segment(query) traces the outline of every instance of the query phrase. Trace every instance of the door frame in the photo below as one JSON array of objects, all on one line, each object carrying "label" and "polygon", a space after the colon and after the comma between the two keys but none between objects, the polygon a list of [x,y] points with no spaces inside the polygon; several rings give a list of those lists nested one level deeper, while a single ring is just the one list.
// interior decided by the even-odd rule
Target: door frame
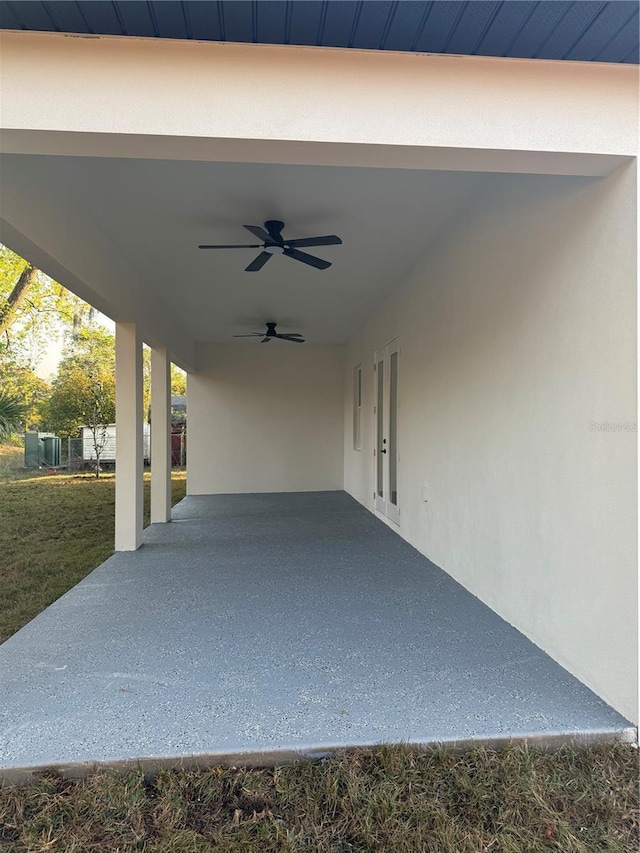
[{"label": "door frame", "polygon": [[[374,441],[374,505],[377,512],[396,525],[400,524],[399,480],[400,474],[400,459],[398,431],[400,403],[399,386],[400,364],[400,336],[397,336],[374,353],[373,433]],[[391,364],[393,355],[396,355],[394,385],[392,386]],[[395,395],[395,423],[391,414],[393,391]],[[391,489],[395,477],[395,503],[392,499]],[[393,436],[391,430],[395,427]]]}]

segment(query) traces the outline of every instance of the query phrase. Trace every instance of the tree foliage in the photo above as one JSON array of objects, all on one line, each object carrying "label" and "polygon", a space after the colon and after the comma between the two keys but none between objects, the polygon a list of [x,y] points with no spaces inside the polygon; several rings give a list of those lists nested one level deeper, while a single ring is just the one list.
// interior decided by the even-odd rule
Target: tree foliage
[{"label": "tree foliage", "polygon": [[172,363],[171,368],[171,395],[184,396],[187,392],[187,384],[186,373],[176,365]]},{"label": "tree foliage", "polygon": [[18,429],[43,429],[43,404],[51,392],[50,384],[38,376],[34,369],[52,340],[59,340],[70,331],[78,332],[84,323],[90,321],[94,312],[90,306],[6,247],[0,244],[0,391],[21,401],[24,412]]},{"label": "tree foliage", "polygon": [[[40,408],[45,427],[63,437],[75,436],[83,425],[91,427],[94,423],[106,424],[115,422],[115,336],[94,321],[70,336],[52,384],[50,397]],[[145,415],[149,411],[150,395],[150,350],[146,346],[143,350],[143,411]],[[186,373],[172,364],[171,377],[172,394],[186,394]]]},{"label": "tree foliage", "polygon": [[78,330],[84,322],[92,318],[94,311],[88,304],[6,247],[0,244],[0,359],[9,359],[14,363],[33,368],[41,357],[45,348],[52,339],[59,339],[69,329]]},{"label": "tree foliage", "polygon": [[[52,385],[52,393],[42,408],[47,427],[62,437],[76,436],[82,426],[89,427],[98,443],[104,427],[115,421],[115,351],[113,334],[94,323],[83,329],[73,336],[65,349]],[[96,447],[98,457],[101,449]]]},{"label": "tree foliage", "polygon": [[13,358],[0,356],[0,392],[20,400],[24,408],[24,416],[18,430],[31,429],[39,430],[42,426],[42,413],[41,408],[44,400],[48,398],[51,388],[49,383],[37,375],[31,367],[17,362]]},{"label": "tree foliage", "polygon": [[4,333],[10,328],[28,297],[30,291],[37,278],[38,272],[34,267],[26,264],[20,273],[13,287],[0,306],[0,334]]},{"label": "tree foliage", "polygon": [[[77,435],[82,426],[92,429],[96,443],[102,426],[115,421],[115,337],[95,321],[93,308],[0,243],[0,393],[20,401],[21,417],[11,422],[19,428],[52,430],[64,438]],[[34,370],[49,343],[64,338],[67,342],[52,385],[37,376]],[[150,350],[145,347],[143,351],[143,410],[146,417],[150,401]],[[186,374],[173,364],[171,370],[172,395],[186,395]]]}]

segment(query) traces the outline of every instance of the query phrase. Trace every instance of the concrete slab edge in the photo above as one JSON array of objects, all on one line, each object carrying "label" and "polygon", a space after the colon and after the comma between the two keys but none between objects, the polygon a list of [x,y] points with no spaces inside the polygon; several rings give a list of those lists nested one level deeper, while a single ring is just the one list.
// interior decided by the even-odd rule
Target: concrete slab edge
[{"label": "concrete slab edge", "polygon": [[[135,759],[63,763],[22,767],[0,767],[0,786],[21,785],[36,781],[42,775],[55,774],[67,779],[83,779],[101,772],[109,772],[123,775],[141,770],[149,781],[159,772],[166,769],[188,769],[205,770],[215,766],[273,767],[303,761],[316,761],[343,751],[372,748],[391,744],[391,742],[363,742],[357,743],[290,749],[258,750],[227,753],[206,753],[183,756],[165,757],[143,757]],[[600,744],[622,742],[638,747],[638,729],[631,726],[620,730],[561,732],[554,733],[513,735],[441,741],[435,740],[402,741],[404,745],[417,748],[440,747],[462,752],[478,748],[501,750],[510,745],[518,745],[552,751],[567,746],[586,748]]]}]

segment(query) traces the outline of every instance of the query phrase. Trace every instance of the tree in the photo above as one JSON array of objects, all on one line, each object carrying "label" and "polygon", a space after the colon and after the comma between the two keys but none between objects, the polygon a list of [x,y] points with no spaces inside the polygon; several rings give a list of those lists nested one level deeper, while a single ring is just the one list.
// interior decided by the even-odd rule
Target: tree
[{"label": "tree", "polygon": [[17,398],[0,391],[0,439],[9,437],[11,434],[19,431],[23,423],[25,415],[25,408],[21,401]]},{"label": "tree", "polygon": [[185,396],[187,392],[186,381],[186,373],[176,365],[172,363],[171,366],[171,394],[178,396]]},{"label": "tree", "polygon": [[22,270],[15,284],[0,306],[0,335],[7,331],[16,318],[27,297],[30,290],[37,278],[38,270],[31,266],[26,264]]},{"label": "tree", "polygon": [[53,340],[59,339],[66,331],[80,331],[84,323],[91,321],[94,312],[90,306],[5,246],[0,244],[0,387],[5,394],[20,399],[24,410],[21,427],[41,429],[43,402],[50,392],[49,383],[37,376],[34,369],[46,347]]},{"label": "tree", "polygon": [[85,302],[6,247],[0,244],[0,357],[11,359],[22,366],[33,367],[51,338],[58,339],[67,329],[78,330],[85,322],[93,320],[94,309]]},{"label": "tree", "polygon": [[12,357],[0,357],[0,387],[4,393],[20,400],[24,407],[23,425],[25,429],[41,429],[42,413],[41,408],[44,400],[48,399],[51,389],[49,383],[38,376],[30,366],[16,362]]},{"label": "tree", "polygon": [[107,426],[115,421],[115,340],[113,334],[94,323],[74,335],[65,350],[52,386],[51,396],[43,406],[44,414],[48,427],[63,437],[75,436],[82,426],[90,430],[95,458],[96,478],[100,472],[100,460],[107,437]]}]

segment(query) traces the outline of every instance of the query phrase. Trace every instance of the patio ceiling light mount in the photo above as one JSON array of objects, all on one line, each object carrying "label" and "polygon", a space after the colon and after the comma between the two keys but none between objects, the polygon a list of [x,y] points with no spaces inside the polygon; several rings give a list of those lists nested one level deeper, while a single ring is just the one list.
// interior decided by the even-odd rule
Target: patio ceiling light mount
[{"label": "patio ceiling light mount", "polygon": [[200,245],[199,249],[218,249],[259,248],[263,251],[246,267],[244,271],[253,272],[260,270],[274,254],[280,254],[286,256],[317,269],[324,270],[331,266],[332,263],[298,250],[302,247],[313,247],[335,245],[342,245],[342,240],[338,236],[333,235],[287,240],[281,235],[286,224],[278,220],[266,220],[263,228],[258,226],[244,225],[243,227],[260,240],[260,244],[228,245]]}]

